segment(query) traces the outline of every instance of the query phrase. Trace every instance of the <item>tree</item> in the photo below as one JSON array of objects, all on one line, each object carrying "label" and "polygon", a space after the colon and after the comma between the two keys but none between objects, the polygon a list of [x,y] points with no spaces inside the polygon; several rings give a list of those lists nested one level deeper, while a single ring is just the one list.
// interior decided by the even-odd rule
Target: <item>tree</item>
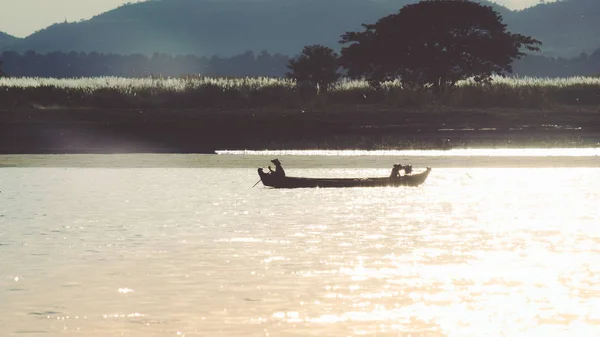
[{"label": "tree", "polygon": [[303,48],[302,53],[296,58],[291,59],[288,64],[288,68],[292,71],[285,74],[289,78],[296,79],[300,85],[308,84],[320,92],[326,92],[329,85],[339,79],[340,75],[338,71],[339,70],[338,55],[330,48],[320,45],[311,45]]},{"label": "tree", "polygon": [[479,82],[490,82],[492,74],[506,74],[512,72],[511,62],[524,56],[523,48],[529,51],[539,51],[538,45],[542,43],[531,37],[507,32],[506,25],[502,23],[502,17],[490,7],[466,0],[429,0],[405,6],[397,13],[381,18],[374,24],[364,24],[364,32],[348,32],[343,35],[340,43],[347,45],[341,51],[341,65],[347,70],[350,77],[365,77],[374,85],[387,80],[400,79],[405,86],[417,88],[433,87],[439,90],[452,86],[459,80],[472,77]]}]

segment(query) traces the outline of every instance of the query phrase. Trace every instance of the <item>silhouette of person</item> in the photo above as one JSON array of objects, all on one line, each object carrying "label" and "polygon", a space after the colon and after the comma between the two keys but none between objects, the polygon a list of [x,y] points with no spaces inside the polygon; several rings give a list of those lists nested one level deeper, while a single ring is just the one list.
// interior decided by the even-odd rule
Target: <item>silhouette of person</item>
[{"label": "silhouette of person", "polygon": [[271,170],[270,166],[269,169],[274,176],[277,177],[285,177],[285,172],[279,160],[278,159],[271,160],[271,161],[275,166],[275,171]]},{"label": "silhouette of person", "polygon": [[390,178],[399,178],[400,176],[399,172],[401,171],[399,170],[403,169],[403,166],[401,164],[394,164],[390,175]]}]

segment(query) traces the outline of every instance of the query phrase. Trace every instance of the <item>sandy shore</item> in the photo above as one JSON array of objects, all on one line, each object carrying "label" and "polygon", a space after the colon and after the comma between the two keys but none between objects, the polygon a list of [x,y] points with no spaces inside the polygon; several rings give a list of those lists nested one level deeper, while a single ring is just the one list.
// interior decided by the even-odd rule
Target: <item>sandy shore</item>
[{"label": "sandy shore", "polygon": [[269,109],[251,110],[158,110],[24,109],[0,111],[0,153],[9,154],[48,153],[209,153],[221,149],[293,149],[297,148],[362,149],[418,149],[438,147],[441,139],[450,139],[453,147],[581,147],[600,146],[600,107],[561,107],[540,110],[490,109],[468,109],[440,107],[394,109],[374,106],[358,106],[306,111]]}]

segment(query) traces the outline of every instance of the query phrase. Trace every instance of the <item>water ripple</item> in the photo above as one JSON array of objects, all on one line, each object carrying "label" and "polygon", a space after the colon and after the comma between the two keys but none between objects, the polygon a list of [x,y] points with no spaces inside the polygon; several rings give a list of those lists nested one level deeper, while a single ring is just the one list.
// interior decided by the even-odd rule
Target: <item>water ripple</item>
[{"label": "water ripple", "polygon": [[[79,334],[94,337],[111,335],[146,336],[306,336],[404,335],[445,336],[591,336],[600,333],[600,207],[600,169],[570,169],[435,169],[425,185],[415,189],[391,188],[283,191],[251,187],[256,175],[255,169],[218,167],[197,169],[12,168],[2,172],[2,189],[16,197],[3,203],[12,222],[2,223],[0,265],[0,335],[41,333],[50,336]],[[381,170],[348,166],[307,169],[306,174],[325,176],[369,176]]]}]

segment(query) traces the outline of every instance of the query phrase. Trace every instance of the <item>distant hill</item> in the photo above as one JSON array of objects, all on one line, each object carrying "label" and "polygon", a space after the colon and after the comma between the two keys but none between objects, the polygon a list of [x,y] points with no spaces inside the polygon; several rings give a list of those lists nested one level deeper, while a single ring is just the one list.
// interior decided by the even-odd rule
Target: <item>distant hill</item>
[{"label": "distant hill", "polygon": [[552,56],[577,56],[583,52],[590,53],[600,47],[600,4],[600,0],[563,0],[555,2],[542,4],[514,13],[507,18],[506,22],[511,30],[536,37],[544,43],[543,50],[544,54]]},{"label": "distant hill", "polygon": [[13,46],[12,50],[21,51],[32,49],[39,53],[57,50],[131,54],[136,53],[151,54],[155,52],[174,54],[220,55],[229,56],[249,50],[257,51],[265,49],[273,53],[297,54],[306,44],[317,44],[337,45],[340,35],[348,30],[359,29],[361,23],[373,21],[400,8],[411,0],[397,0],[393,6],[390,1],[358,0],[161,0],[126,5],[83,22],[55,24],[26,38]]},{"label": "distant hill", "polygon": [[[14,40],[3,48],[22,52],[33,49],[40,54],[55,51],[74,51],[129,54],[140,53],[149,55],[155,53],[233,56],[248,50],[295,55],[307,44],[322,44],[337,48],[340,35],[349,30],[361,30],[361,23],[372,23],[381,17],[395,12],[403,6],[418,0],[155,0],[126,5],[83,22],[55,24],[24,39]],[[568,56],[579,55],[582,51],[591,52],[600,46],[600,19],[600,0],[564,0],[556,3],[541,4],[522,11],[511,11],[504,7],[493,4],[494,8],[502,14],[511,31],[533,36],[543,42],[543,54],[555,56]]]},{"label": "distant hill", "polygon": [[0,49],[4,48],[5,46],[9,46],[15,43],[19,39],[6,33],[2,32],[0,32]]},{"label": "distant hill", "polygon": [[379,18],[397,11],[406,4],[418,2],[415,0],[160,0],[126,5],[83,22],[55,24],[14,44],[9,49],[22,52],[32,50],[41,53],[56,51],[75,51],[130,54],[134,53],[151,54],[157,52],[172,54],[220,55],[229,56],[241,53],[247,50],[267,50],[272,53],[292,55],[299,53],[303,46],[310,44],[323,44],[338,48],[340,35],[350,30],[361,30],[361,23],[373,23]]}]

